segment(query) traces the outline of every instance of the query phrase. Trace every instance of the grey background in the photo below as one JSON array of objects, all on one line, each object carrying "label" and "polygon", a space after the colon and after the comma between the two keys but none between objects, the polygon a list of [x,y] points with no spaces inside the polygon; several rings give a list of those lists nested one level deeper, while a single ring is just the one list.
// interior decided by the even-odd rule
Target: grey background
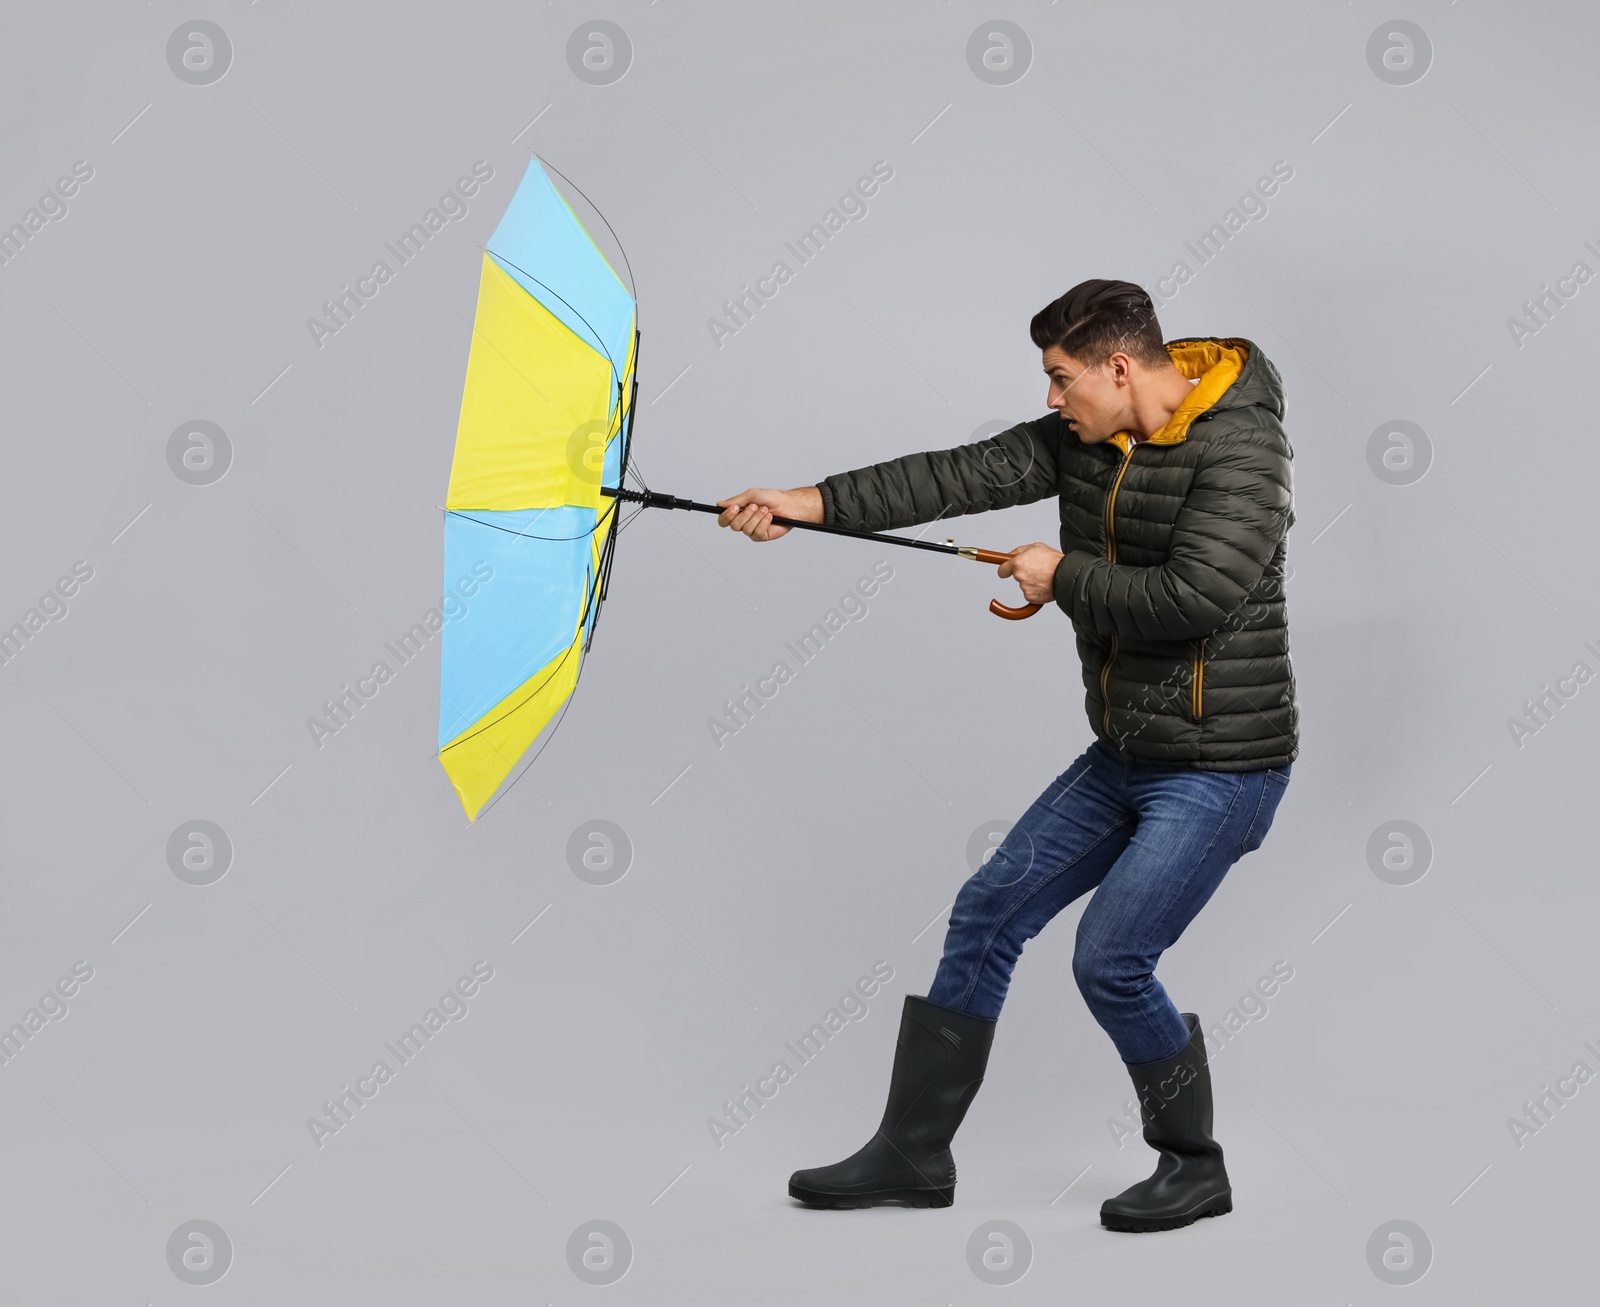
[{"label": "grey background", "polygon": [[[1519,1149],[1506,1122],[1599,1042],[1591,839],[1597,685],[1517,748],[1507,721],[1600,642],[1592,537],[1594,284],[1519,348],[1506,322],[1600,237],[1592,8],[1420,0],[1401,11],[1433,44],[1421,81],[1387,84],[1365,56],[1389,4],[713,4],[330,6],[264,0],[202,7],[233,43],[232,66],[211,86],[180,81],[164,53],[188,6],[8,6],[0,61],[0,226],[12,225],[80,158],[95,177],[0,273],[6,424],[0,623],[16,622],[76,559],[95,577],[0,674],[1,1024],[10,1025],[80,959],[95,976],[0,1073],[0,1194],[7,1294],[32,1303],[322,1302],[923,1303],[1139,1301],[1338,1304],[1387,1300],[1366,1247],[1394,1219],[1425,1230],[1433,1260],[1412,1301],[1463,1304],[1569,1297],[1585,1285],[1600,1083],[1583,1089]],[[612,220],[637,274],[643,343],[637,465],[655,489],[712,500],[753,484],[790,486],[1045,411],[1027,317],[1085,276],[1154,282],[1278,159],[1294,179],[1160,314],[1165,334],[1248,336],[1283,370],[1297,486],[1290,597],[1304,745],[1274,831],[1233,873],[1159,971],[1181,1006],[1214,1023],[1281,959],[1294,977],[1214,1060],[1218,1125],[1237,1193],[1229,1218],[1142,1239],[1101,1231],[1097,1204],[1150,1170],[1142,1143],[1115,1144],[1127,1077],[1071,983],[1072,908],[1027,949],[958,1152],[961,1187],[949,1211],[806,1212],[785,1197],[788,1172],[853,1152],[880,1114],[902,994],[926,992],[973,831],[1019,812],[1090,740],[1069,629],[1057,610],[1011,625],[983,610],[1016,590],[987,571],[909,551],[859,620],[719,751],[705,723],[888,550],[811,536],[756,548],[700,517],[651,513],[623,533],[609,602],[570,713],[528,776],[471,828],[434,757],[436,645],[318,750],[305,720],[439,599],[441,519],[481,252],[533,148],[570,176]],[[304,323],[480,158],[495,172],[470,208],[319,350]],[[320,1150],[305,1123],[480,958],[495,974],[448,1029]],[[720,349],[706,323],[878,159],[895,171],[870,208]],[[880,960],[894,980],[722,1149],[705,1123]],[[214,485],[185,485],[167,466],[168,434],[197,417],[229,433],[233,463]],[[991,1219],[1021,1226],[1034,1260],[1018,1285],[995,1289],[967,1267],[968,1238]],[[596,87],[568,67],[567,38],[595,16],[620,24],[634,47],[626,75]],[[226,876],[196,887],[168,869],[168,837],[193,818],[220,825],[235,848]],[[988,85],[967,64],[968,36],[997,16],[1029,34],[1033,63],[1018,82]],[[600,1290],[569,1269],[568,1238],[593,1219],[615,1222],[633,1245],[628,1274]],[[568,839],[595,818],[617,823],[635,849],[625,877],[597,887],[568,868]],[[1434,448],[1426,476],[1395,487],[1368,467],[1368,437],[1393,419],[1419,424]],[[168,1269],[168,1238],[200,1219],[226,1231],[233,1265],[207,1290]],[[998,550],[1055,535],[1050,502],[932,530]],[[1368,841],[1402,819],[1433,843],[1427,875],[1400,887],[1373,874]]]}]

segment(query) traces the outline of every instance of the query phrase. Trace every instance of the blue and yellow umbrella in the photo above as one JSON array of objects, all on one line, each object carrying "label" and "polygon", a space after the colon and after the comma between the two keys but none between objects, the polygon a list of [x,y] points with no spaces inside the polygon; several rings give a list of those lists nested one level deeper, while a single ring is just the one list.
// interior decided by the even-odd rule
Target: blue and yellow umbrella
[{"label": "blue and yellow umbrella", "polygon": [[447,500],[444,543],[446,593],[465,577],[473,588],[470,619],[446,623],[442,638],[439,756],[469,817],[474,819],[572,693],[585,645],[592,634],[615,538],[617,498],[601,495],[601,485],[621,486],[632,418],[637,331],[635,301],[534,158],[485,250]]}]

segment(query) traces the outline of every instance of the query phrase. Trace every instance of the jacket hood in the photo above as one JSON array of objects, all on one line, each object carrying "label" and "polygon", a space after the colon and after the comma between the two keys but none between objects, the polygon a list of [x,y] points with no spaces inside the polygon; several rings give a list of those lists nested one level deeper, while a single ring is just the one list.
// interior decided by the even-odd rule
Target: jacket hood
[{"label": "jacket hood", "polygon": [[[1190,426],[1201,414],[1254,406],[1263,408],[1281,421],[1284,414],[1284,390],[1279,372],[1255,343],[1242,338],[1187,338],[1166,343],[1174,366],[1187,378],[1199,381],[1168,422],[1148,438],[1148,443],[1165,444],[1186,440]],[[1120,447],[1127,438],[1124,432],[1113,438]]]}]

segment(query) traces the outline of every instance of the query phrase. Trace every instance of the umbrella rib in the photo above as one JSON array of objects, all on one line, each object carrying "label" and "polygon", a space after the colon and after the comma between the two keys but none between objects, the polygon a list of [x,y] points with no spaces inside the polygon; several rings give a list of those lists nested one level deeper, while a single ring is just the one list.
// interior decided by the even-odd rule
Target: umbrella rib
[{"label": "umbrella rib", "polygon": [[575,696],[576,687],[581,674],[583,658],[580,658],[579,671],[574,681],[574,696],[569,696],[556,720],[539,749],[515,777],[478,814],[480,818],[511,791],[527,772],[552,740]]},{"label": "umbrella rib", "polygon": [[[440,757],[504,721],[529,704],[538,694],[560,671],[576,646],[576,642],[568,647],[548,677],[530,691],[520,702],[492,721],[482,722],[477,729],[468,734],[461,735],[439,750]],[[574,688],[577,682],[575,677]]]},{"label": "umbrella rib", "polygon": [[[496,260],[516,270],[567,306],[589,331],[612,368],[615,376],[617,369],[617,363],[596,329],[573,305],[551,287],[515,263],[507,257],[487,247],[483,247],[487,253],[491,254]],[[638,309],[635,302],[635,314]]]},{"label": "umbrella rib", "polygon": [[648,509],[649,505],[640,505],[634,512],[627,517],[619,521],[617,532],[619,534],[640,517]]},{"label": "umbrella rib", "polygon": [[629,292],[637,302],[637,293],[635,280],[625,248],[603,212],[574,182],[542,156],[537,156],[543,166],[548,167],[564,180],[580,195],[606,226],[617,245],[629,273]]},{"label": "umbrella rib", "polygon": [[481,520],[459,510],[445,509],[447,514],[461,517],[476,524],[500,531],[512,534],[525,539],[552,542],[568,542],[591,537],[606,523],[607,519],[615,509],[617,502],[614,498],[612,504],[598,518],[596,523],[589,531],[568,537],[547,537],[528,533]]}]

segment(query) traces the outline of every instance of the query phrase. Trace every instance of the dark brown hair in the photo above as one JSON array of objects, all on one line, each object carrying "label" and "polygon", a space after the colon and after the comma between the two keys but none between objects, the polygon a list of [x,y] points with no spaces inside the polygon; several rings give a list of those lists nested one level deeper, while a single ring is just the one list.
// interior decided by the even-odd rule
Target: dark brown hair
[{"label": "dark brown hair", "polygon": [[1114,352],[1123,352],[1149,368],[1170,364],[1152,300],[1140,286],[1126,281],[1094,279],[1079,283],[1034,316],[1030,324],[1030,337],[1041,351],[1055,346],[1090,368],[1099,367]]}]

